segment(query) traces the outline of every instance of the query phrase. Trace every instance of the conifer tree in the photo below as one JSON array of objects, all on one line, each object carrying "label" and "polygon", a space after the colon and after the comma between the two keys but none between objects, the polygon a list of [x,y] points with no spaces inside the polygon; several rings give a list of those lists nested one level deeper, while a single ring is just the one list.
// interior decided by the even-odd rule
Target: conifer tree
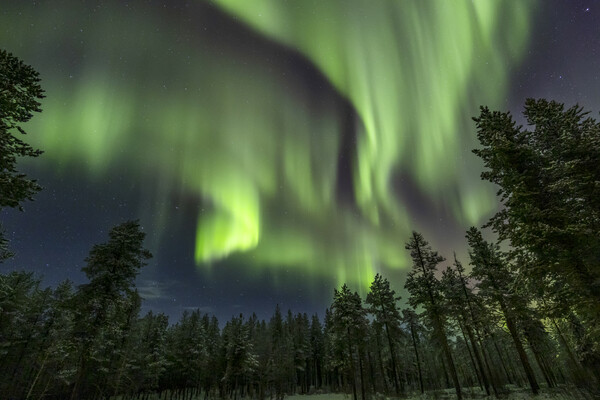
[{"label": "conifer tree", "polygon": [[[38,157],[42,152],[32,147],[17,136],[26,134],[21,125],[32,118],[34,112],[41,112],[41,105],[40,101],[44,96],[38,72],[7,51],[0,49],[0,210],[5,207],[17,208],[21,209],[21,203],[25,200],[32,200],[34,194],[42,188],[33,180],[29,179],[25,174],[18,172],[16,165],[18,157]],[[0,222],[0,263],[13,255],[9,250],[8,241],[4,235],[4,231]]]},{"label": "conifer tree", "polygon": [[518,309],[523,307],[522,300],[511,288],[511,273],[501,255],[498,246],[485,241],[480,231],[473,226],[467,233],[467,238],[470,248],[471,265],[473,265],[472,276],[479,281],[478,285],[481,296],[485,297],[498,304],[506,321],[506,325],[512,338],[524,371],[534,394],[539,393],[539,386],[522,343],[517,327]]},{"label": "conifer tree", "polygon": [[[476,374],[488,396],[490,395],[490,385],[488,377],[483,364],[478,344],[475,338],[473,317],[472,312],[472,307],[470,303],[472,294],[466,285],[463,274],[465,269],[457,259],[455,253],[454,269],[450,267],[446,268],[443,273],[441,282],[443,291],[449,314],[456,320],[461,330],[468,340],[473,350],[472,355],[474,359]],[[465,343],[467,351],[471,355],[468,343]]]},{"label": "conifer tree", "polygon": [[323,359],[324,353],[324,345],[323,328],[317,314],[312,316],[310,330],[310,357],[312,376],[311,380],[314,387],[319,388],[322,386]]},{"label": "conifer tree", "polygon": [[24,200],[32,200],[32,196],[40,189],[39,185],[33,180],[28,179],[24,174],[18,172],[16,168],[17,157],[38,157],[42,152],[35,149],[14,134],[26,135],[26,131],[20,126],[32,118],[34,112],[41,112],[40,101],[44,97],[38,72],[5,50],[0,49],[0,208],[7,207],[21,207],[20,203]]},{"label": "conifer tree", "polygon": [[[76,316],[75,329],[79,350],[79,361],[71,395],[72,399],[89,396],[96,391],[93,380],[98,378],[93,376],[90,364],[99,361],[92,357],[102,344],[102,332],[109,332],[114,329],[118,329],[115,325],[119,313],[123,311],[119,306],[125,298],[133,293],[134,280],[140,269],[151,256],[150,252],[143,247],[144,234],[137,221],[129,221],[114,227],[109,233],[109,241],[103,244],[94,245],[86,261],[87,265],[82,269],[91,281],[81,286],[75,297],[77,312]],[[102,370],[93,370],[99,374]]]},{"label": "conifer tree", "polygon": [[524,115],[531,130],[517,126],[510,113],[494,112],[483,106],[479,117],[475,118],[478,139],[483,147],[473,151],[483,160],[487,170],[482,173],[482,178],[498,185],[500,198],[504,206],[488,223],[502,240],[509,240],[515,251],[531,253],[537,261],[521,265],[527,272],[525,277],[540,283],[549,273],[570,284],[569,299],[592,331],[588,336],[596,338],[596,346],[600,348],[600,270],[598,262],[600,251],[600,237],[597,233],[600,226],[600,197],[598,193],[600,186],[600,125],[578,106],[565,109],[564,105],[554,101],[526,99]]},{"label": "conifer tree", "polygon": [[330,307],[325,310],[324,327],[324,346],[323,344],[324,351],[323,362],[326,372],[326,383],[331,389],[335,391],[339,390],[341,381],[341,375],[343,371],[345,363],[344,364],[345,359],[344,354],[347,347],[341,340],[338,340],[338,333],[334,321],[333,313]]},{"label": "conifer tree", "polygon": [[402,318],[403,322],[407,325],[410,333],[412,346],[414,351],[415,357],[415,363],[417,367],[419,386],[421,394],[424,394],[424,389],[423,378],[420,353],[418,342],[418,317],[416,313],[411,309],[403,309],[402,312]]},{"label": "conifer tree", "polygon": [[294,363],[296,371],[297,383],[300,386],[301,394],[307,394],[309,387],[309,378],[310,366],[309,362],[310,354],[310,326],[307,314],[297,314],[294,320],[294,330],[293,334],[294,350]]},{"label": "conifer tree", "polygon": [[5,237],[4,234],[5,236],[4,229],[3,231],[1,224],[0,226],[0,265],[4,260],[8,259],[13,256],[13,253],[9,250],[8,241]]},{"label": "conifer tree", "polygon": [[269,329],[271,337],[272,345],[271,355],[272,359],[269,364],[269,371],[270,379],[273,383],[276,396],[278,399],[282,399],[286,393],[287,383],[290,379],[290,376],[295,376],[294,365],[294,361],[292,352],[293,348],[291,339],[284,323],[279,305],[277,305],[274,314],[269,323]]},{"label": "conifer tree", "polygon": [[455,365],[447,338],[444,317],[445,313],[440,281],[435,277],[435,272],[439,263],[443,262],[444,258],[431,248],[420,233],[413,232],[412,237],[405,247],[409,250],[413,263],[413,268],[408,274],[405,287],[410,294],[409,303],[414,308],[419,306],[423,307],[426,318],[431,322],[435,338],[439,343],[442,349],[458,399],[462,399],[462,393]]},{"label": "conifer tree", "polygon": [[2,313],[1,317],[5,319],[0,336],[2,340],[1,364],[6,386],[0,389],[7,397],[17,398],[22,397],[33,370],[37,351],[42,343],[51,299],[51,289],[40,289],[40,280],[33,278],[32,273],[18,272],[12,272],[3,283],[7,285],[2,288],[4,298],[0,300]]},{"label": "conifer tree", "polygon": [[131,345],[134,350],[131,357],[129,369],[129,378],[132,383],[132,392],[151,393],[159,390],[160,377],[165,373],[168,365],[167,358],[166,339],[168,323],[168,319],[166,315],[162,314],[155,314],[150,310],[144,317],[140,318],[135,328],[134,339]]},{"label": "conifer tree", "polygon": [[228,392],[232,394],[233,400],[236,400],[238,395],[245,385],[246,381],[250,377],[257,366],[257,361],[249,334],[249,326],[244,323],[242,315],[235,317],[227,323],[223,330],[223,342],[225,349],[227,363],[223,380],[229,387]]},{"label": "conifer tree", "polygon": [[72,379],[73,375],[72,367],[76,361],[73,334],[74,313],[72,303],[74,293],[72,283],[68,280],[59,284],[53,292],[42,340],[39,347],[36,351],[36,360],[33,366],[35,372],[32,379],[28,383],[25,398],[35,398],[42,397],[46,393],[65,393],[67,389],[66,383]]},{"label": "conifer tree", "polygon": [[[366,317],[366,312],[362,306],[362,301],[357,292],[352,293],[345,283],[340,290],[335,289],[333,303],[331,308],[332,312],[333,324],[336,334],[336,339],[345,344],[344,361],[345,369],[352,383],[353,394],[354,400],[357,400],[357,366],[360,379],[361,396],[362,400],[365,399],[365,385],[362,356],[365,335],[368,324]],[[356,360],[358,360],[359,366],[356,365]]]},{"label": "conifer tree", "polygon": [[368,311],[373,314],[377,323],[383,326],[390,351],[395,389],[398,396],[400,393],[400,387],[398,381],[398,370],[396,358],[396,348],[393,337],[398,337],[401,335],[400,322],[401,318],[396,303],[400,298],[395,296],[395,292],[390,288],[389,281],[381,276],[380,274],[376,274],[375,278],[370,287],[370,291],[367,295],[366,302],[369,306]]}]

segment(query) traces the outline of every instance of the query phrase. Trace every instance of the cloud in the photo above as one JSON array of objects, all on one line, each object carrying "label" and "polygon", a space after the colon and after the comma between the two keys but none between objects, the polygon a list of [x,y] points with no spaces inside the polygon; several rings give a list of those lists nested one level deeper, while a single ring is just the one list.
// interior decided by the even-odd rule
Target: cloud
[{"label": "cloud", "polygon": [[144,300],[151,300],[164,299],[169,297],[167,290],[177,282],[173,281],[161,282],[153,280],[143,280],[138,282],[136,286],[139,294]]}]

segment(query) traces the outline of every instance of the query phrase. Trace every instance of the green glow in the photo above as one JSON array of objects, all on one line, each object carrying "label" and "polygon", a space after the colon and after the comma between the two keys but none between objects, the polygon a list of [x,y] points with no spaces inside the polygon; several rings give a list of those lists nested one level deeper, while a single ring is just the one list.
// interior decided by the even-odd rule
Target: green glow
[{"label": "green glow", "polygon": [[[28,61],[52,52],[76,58],[75,76],[56,67],[59,57],[33,65],[41,71],[47,94],[43,113],[33,120],[31,142],[47,151],[43,158],[69,172],[74,168],[99,180],[118,170],[145,180],[156,203],[165,204],[173,192],[197,197],[199,203],[195,255],[200,266],[210,266],[211,262],[232,256],[251,268],[296,269],[318,279],[327,278],[367,287],[376,272],[400,269],[408,265],[403,243],[411,229],[436,231],[436,227],[420,227],[419,216],[410,215],[399,197],[395,175],[410,176],[436,207],[430,213],[450,213],[458,226],[477,224],[496,207],[493,193],[479,183],[479,166],[469,150],[476,145],[471,119],[480,103],[495,107],[505,99],[509,69],[517,64],[526,44],[533,1],[459,1],[331,0],[215,0],[219,6],[261,34],[295,49],[313,63],[357,111],[357,138],[353,168],[355,210],[351,200],[343,204],[336,196],[337,162],[345,123],[331,100],[318,103],[294,76],[284,76],[265,60],[244,58],[230,49],[223,51],[204,44],[201,32],[189,32],[190,43],[180,40],[182,28],[162,21],[158,13],[123,13],[107,4],[96,13],[88,31],[80,32],[78,18],[88,12],[79,4],[66,13],[43,4],[22,13],[37,24],[36,34],[28,28],[30,20],[12,21],[21,10],[7,9],[0,21],[10,32],[3,45],[24,42],[26,50],[13,51]],[[167,206],[157,214],[157,225],[164,224]]]},{"label": "green glow", "polygon": [[[242,0],[216,0],[222,6],[265,34],[305,53],[353,103],[364,121],[365,133],[359,138],[355,182],[357,200],[371,220],[376,223],[382,206],[393,216],[395,212],[389,189],[390,174],[396,168],[407,168],[417,177],[422,189],[435,198],[447,188],[453,188],[457,176],[475,180],[477,172],[456,164],[457,155],[475,144],[464,110],[476,113],[478,105],[496,103],[503,99],[508,80],[507,60],[517,60],[524,49],[529,17],[533,2],[505,1],[424,1],[406,2],[383,0],[374,3],[362,0],[335,1],[301,0],[283,2],[276,0],[253,2]],[[466,210],[458,210],[458,219],[480,220],[492,207],[481,204]],[[463,203],[473,204],[473,194],[466,194]],[[480,201],[487,202],[491,197],[486,196]]]}]

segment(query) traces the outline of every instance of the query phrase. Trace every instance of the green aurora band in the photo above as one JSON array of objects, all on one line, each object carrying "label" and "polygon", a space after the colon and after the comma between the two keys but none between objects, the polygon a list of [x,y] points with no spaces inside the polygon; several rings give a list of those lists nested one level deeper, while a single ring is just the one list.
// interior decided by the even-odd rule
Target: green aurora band
[{"label": "green aurora band", "polygon": [[[43,113],[32,120],[30,141],[46,151],[44,159],[65,173],[75,169],[99,181],[120,170],[150,185],[155,204],[166,204],[173,193],[197,197],[199,205],[195,254],[199,267],[230,257],[251,270],[295,269],[316,279],[326,278],[367,288],[375,273],[401,269],[409,263],[402,244],[412,228],[431,233],[436,227],[420,226],[408,210],[395,178],[408,175],[434,206],[431,212],[451,215],[457,227],[478,224],[498,206],[492,189],[479,181],[479,163],[469,152],[476,144],[470,119],[481,103],[492,107],[504,104],[510,68],[518,65],[526,47],[534,1],[425,1],[219,0],[215,2],[228,14],[264,36],[304,55],[354,108],[357,118],[353,122],[357,138],[352,162],[353,202],[340,202],[336,192],[338,160],[347,123],[334,101],[319,100],[293,78],[275,73],[258,57],[246,57],[203,41],[200,28],[194,31],[194,13],[187,13],[188,24],[177,25],[163,21],[158,5],[148,13],[133,9],[128,14],[107,4],[94,10],[93,16],[79,3],[58,7],[46,3],[28,10],[8,5],[0,16],[0,23],[11,28],[3,46],[40,69],[47,94]],[[153,212],[158,227],[169,218],[169,205]],[[79,28],[80,18],[87,18],[85,30]],[[71,78],[69,68],[78,71]]]}]

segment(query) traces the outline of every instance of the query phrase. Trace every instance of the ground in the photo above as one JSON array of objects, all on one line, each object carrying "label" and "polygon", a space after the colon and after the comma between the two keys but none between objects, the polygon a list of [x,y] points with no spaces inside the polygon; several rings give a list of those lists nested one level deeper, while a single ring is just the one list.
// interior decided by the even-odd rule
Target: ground
[{"label": "ground", "polygon": [[[530,391],[518,390],[513,391],[506,397],[501,398],[511,400],[525,400],[529,399],[542,400],[590,400],[598,398],[586,393],[581,392],[568,388],[560,388],[553,390],[542,390],[538,396],[533,396]],[[352,395],[344,394],[318,394],[316,395],[297,395],[285,397],[285,400],[352,400]],[[424,395],[417,395],[409,397],[404,397],[398,400],[449,400],[456,399],[456,395],[449,390],[447,391],[429,392]],[[462,392],[465,399],[494,399],[493,395],[489,397],[485,396],[477,395],[477,392],[470,393],[468,388]],[[373,396],[371,400],[396,400],[395,398],[380,396]]]}]

